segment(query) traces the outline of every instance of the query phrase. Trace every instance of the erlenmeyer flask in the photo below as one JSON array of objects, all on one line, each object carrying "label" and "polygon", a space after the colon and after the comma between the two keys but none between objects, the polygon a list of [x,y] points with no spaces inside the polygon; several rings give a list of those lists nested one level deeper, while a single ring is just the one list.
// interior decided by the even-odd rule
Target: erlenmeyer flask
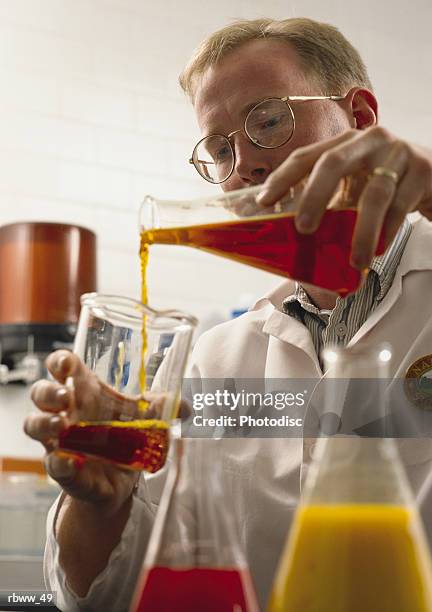
[{"label": "erlenmeyer flask", "polygon": [[250,574],[237,535],[236,520],[230,507],[230,499],[224,494],[220,467],[219,440],[180,439],[173,440],[173,459],[157,515],[131,609],[136,612],[258,612],[258,605]]},{"label": "erlenmeyer flask", "polygon": [[[226,193],[220,196],[188,201],[161,201],[149,196],[145,198],[140,212],[142,268],[144,276],[149,244],[175,244],[193,247],[244,263],[270,272],[318,286],[345,296],[358,288],[362,277],[360,272],[350,265],[351,244],[357,213],[353,208],[346,208],[345,187],[336,192],[325,213],[318,229],[311,235],[299,234],[295,227],[294,218],[296,206],[305,184],[301,183],[292,188],[288,197],[271,207],[261,208],[255,199],[263,187],[258,186]],[[384,249],[384,241],[381,235],[376,254],[381,254]]]},{"label": "erlenmeyer flask", "polygon": [[375,405],[374,428],[385,423],[384,396],[389,349],[381,346],[370,350],[348,349],[327,349],[324,353],[328,386],[325,390],[326,411],[341,416],[344,432],[334,437],[318,439],[300,502],[276,576],[268,610],[274,612],[432,612],[431,562],[422,524],[394,440],[378,432],[379,437],[363,437],[347,435],[344,420],[354,423],[356,430],[371,422],[371,407]]}]

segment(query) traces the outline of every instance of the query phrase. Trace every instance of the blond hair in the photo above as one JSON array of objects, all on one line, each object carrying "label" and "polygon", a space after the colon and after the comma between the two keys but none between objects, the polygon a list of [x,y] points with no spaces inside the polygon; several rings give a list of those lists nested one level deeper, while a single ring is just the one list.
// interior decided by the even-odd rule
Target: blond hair
[{"label": "blond hair", "polygon": [[264,19],[246,20],[238,20],[214,33],[202,42],[178,79],[182,88],[194,101],[197,83],[208,68],[217,64],[231,52],[248,42],[261,39],[276,40],[288,43],[296,52],[305,75],[314,79],[322,95],[344,95],[350,87],[358,86],[373,90],[365,65],[358,52],[336,27],[306,18],[292,18],[283,20]]}]

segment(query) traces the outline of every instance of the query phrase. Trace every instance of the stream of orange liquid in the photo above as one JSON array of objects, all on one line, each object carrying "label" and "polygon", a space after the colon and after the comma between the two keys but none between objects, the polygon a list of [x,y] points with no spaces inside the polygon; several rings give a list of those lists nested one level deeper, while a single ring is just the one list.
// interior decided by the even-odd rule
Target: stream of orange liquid
[{"label": "stream of orange liquid", "polygon": [[[146,305],[148,302],[147,275],[147,270],[149,258],[149,245],[145,242],[141,241],[140,252],[141,274],[141,302]],[[147,322],[147,317],[143,316],[141,337],[142,335],[142,355],[139,376],[139,383],[141,395],[143,395],[146,389],[146,380],[145,357],[148,345],[146,328]],[[141,398],[138,405],[140,410],[145,411],[148,407],[148,403]]]}]

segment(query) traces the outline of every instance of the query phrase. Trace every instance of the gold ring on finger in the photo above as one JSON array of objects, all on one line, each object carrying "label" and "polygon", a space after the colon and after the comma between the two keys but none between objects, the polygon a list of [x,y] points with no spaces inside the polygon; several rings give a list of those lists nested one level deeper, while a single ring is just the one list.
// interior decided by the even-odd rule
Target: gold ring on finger
[{"label": "gold ring on finger", "polygon": [[400,179],[399,174],[394,170],[382,166],[378,166],[372,171],[371,176],[383,176],[389,178],[393,181],[395,185],[397,185]]}]

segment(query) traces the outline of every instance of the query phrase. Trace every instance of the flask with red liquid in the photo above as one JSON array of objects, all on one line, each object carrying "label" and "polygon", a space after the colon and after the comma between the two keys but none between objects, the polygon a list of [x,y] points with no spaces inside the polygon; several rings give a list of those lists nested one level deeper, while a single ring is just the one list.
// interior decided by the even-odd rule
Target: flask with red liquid
[{"label": "flask with red liquid", "polygon": [[[272,206],[263,208],[256,200],[262,189],[261,185],[191,201],[164,201],[146,195],[140,212],[141,235],[141,253],[143,276],[147,262],[149,246],[154,244],[190,246],[208,252],[276,274],[320,287],[344,297],[357,290],[363,277],[362,272],[352,267],[350,263],[352,240],[357,218],[357,210],[348,206],[351,201],[352,177],[347,177],[335,193],[323,215],[319,228],[313,234],[300,234],[295,227],[295,215],[304,186],[304,181],[291,188],[289,195]],[[376,250],[378,256],[385,251],[385,237],[382,231]]]},{"label": "flask with red liquid", "polygon": [[202,439],[174,439],[173,458],[141,573],[134,596],[131,612],[259,612],[258,605],[251,577],[237,536],[236,519],[228,497],[224,494],[219,455],[220,440]]}]

